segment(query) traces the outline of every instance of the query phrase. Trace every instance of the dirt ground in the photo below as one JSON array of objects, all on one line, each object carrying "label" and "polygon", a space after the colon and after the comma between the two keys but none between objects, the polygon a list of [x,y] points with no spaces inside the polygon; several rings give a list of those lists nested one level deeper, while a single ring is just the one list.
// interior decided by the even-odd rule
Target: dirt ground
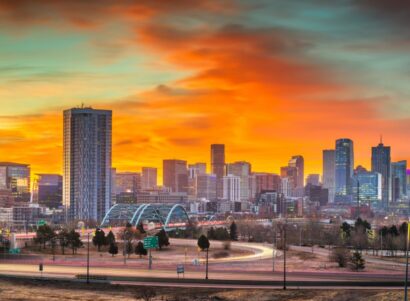
[{"label": "dirt ground", "polygon": [[[165,288],[156,287],[151,288],[155,295],[150,301],[205,301],[209,300],[218,301],[307,301],[313,300],[322,301],[347,301],[351,300],[364,301],[396,301],[404,299],[402,290],[383,291],[371,290],[337,290],[333,291],[323,290],[291,290],[285,291],[279,290],[266,290],[262,289],[256,290],[230,290],[195,288]],[[85,300],[92,301],[125,300],[143,300],[140,295],[151,290],[144,287],[132,286],[124,286],[101,284],[94,284],[88,285],[84,283],[32,281],[27,280],[3,279],[0,279],[0,300],[5,301],[13,300],[42,301]]]}]

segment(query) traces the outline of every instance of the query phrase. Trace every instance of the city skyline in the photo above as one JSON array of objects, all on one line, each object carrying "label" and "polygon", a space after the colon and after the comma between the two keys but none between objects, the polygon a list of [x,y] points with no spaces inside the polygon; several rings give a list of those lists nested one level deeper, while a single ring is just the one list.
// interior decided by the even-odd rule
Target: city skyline
[{"label": "city skyline", "polygon": [[143,166],[161,167],[162,159],[169,157],[194,162],[209,160],[208,148],[213,142],[227,145],[227,162],[248,160],[257,171],[277,172],[294,153],[304,155],[306,174],[321,171],[321,150],[333,147],[334,140],[345,136],[355,141],[356,162],[370,168],[368,151],[382,133],[386,143],[392,146],[393,161],[410,160],[406,131],[410,127],[408,98],[408,46],[401,23],[407,21],[401,14],[404,4],[387,6],[381,1],[359,1],[355,3],[281,3],[281,9],[277,10],[278,1],[203,1],[196,3],[182,0],[172,4],[145,1],[117,3],[111,0],[48,4],[48,1],[33,4],[28,1],[7,2],[0,5],[0,54],[2,58],[0,84],[0,137],[2,141],[0,156],[4,161],[29,163],[35,173],[62,173],[62,110],[81,104],[114,111],[113,144],[113,164],[119,171],[134,170]]}]

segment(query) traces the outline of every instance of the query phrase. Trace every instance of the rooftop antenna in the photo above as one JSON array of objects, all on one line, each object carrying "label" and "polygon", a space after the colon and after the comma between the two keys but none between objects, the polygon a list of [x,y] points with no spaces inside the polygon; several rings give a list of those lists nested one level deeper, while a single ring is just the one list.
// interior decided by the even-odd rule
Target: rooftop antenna
[{"label": "rooftop antenna", "polygon": [[384,135],[380,134],[380,144],[383,144],[383,136]]}]

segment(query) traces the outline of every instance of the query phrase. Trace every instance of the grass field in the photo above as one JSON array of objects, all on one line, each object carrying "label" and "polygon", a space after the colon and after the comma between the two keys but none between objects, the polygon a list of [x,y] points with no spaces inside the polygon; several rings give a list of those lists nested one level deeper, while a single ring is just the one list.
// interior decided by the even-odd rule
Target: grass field
[{"label": "grass field", "polygon": [[[278,290],[239,290],[237,289],[231,290],[196,288],[172,288],[154,287],[155,296],[150,301],[162,301],[166,300],[171,301],[204,301],[208,300],[219,301],[303,301],[307,300],[330,301],[346,301],[350,300],[365,301],[394,301],[403,300],[403,292],[398,290],[388,291],[366,290],[337,290],[333,291],[321,290],[290,290],[286,291]],[[123,301],[134,300],[145,300],[140,298],[142,293],[147,291],[146,287],[130,286],[125,286],[101,284],[94,284],[88,285],[84,283],[38,281],[30,280],[0,279],[0,300],[4,301],[17,300],[21,301],[25,300],[48,301],[79,300],[98,301],[119,300]]]}]

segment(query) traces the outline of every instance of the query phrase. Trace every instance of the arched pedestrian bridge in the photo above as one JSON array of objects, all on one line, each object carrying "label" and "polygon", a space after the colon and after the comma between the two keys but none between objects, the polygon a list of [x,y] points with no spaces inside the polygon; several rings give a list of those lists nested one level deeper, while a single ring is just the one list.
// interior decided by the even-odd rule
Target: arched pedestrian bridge
[{"label": "arched pedestrian bridge", "polygon": [[116,226],[124,226],[127,222],[135,226],[139,225],[141,223],[151,225],[155,228],[163,228],[168,231],[173,229],[186,227],[189,221],[189,218],[183,206],[179,204],[157,204],[153,203],[151,204],[117,204],[111,207],[105,216],[101,224],[101,227]]}]

